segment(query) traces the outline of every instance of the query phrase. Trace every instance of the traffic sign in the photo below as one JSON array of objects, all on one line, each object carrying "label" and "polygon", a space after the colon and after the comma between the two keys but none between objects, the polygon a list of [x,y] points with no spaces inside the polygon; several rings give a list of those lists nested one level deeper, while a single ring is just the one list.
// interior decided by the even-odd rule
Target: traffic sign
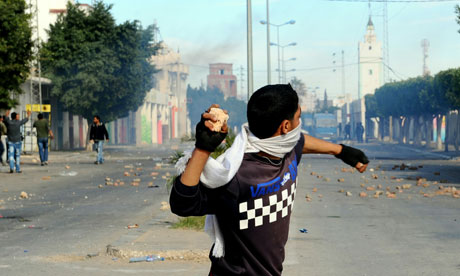
[{"label": "traffic sign", "polygon": [[40,104],[32,104],[34,105],[27,104],[26,107],[26,111],[41,112],[51,112],[51,105],[49,104],[42,104],[40,110]]}]

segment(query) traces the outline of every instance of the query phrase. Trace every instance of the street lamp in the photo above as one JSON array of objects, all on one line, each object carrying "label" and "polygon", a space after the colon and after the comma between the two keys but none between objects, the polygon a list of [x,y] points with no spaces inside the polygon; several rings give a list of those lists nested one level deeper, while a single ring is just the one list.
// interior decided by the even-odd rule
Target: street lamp
[{"label": "street lamp", "polygon": [[284,82],[287,83],[287,73],[291,72],[295,72],[297,70],[293,68],[294,69],[286,70],[284,72]]},{"label": "street lamp", "polygon": [[[290,72],[288,71],[286,71],[286,63],[290,61],[295,61],[296,59],[294,56],[293,58],[287,59],[282,61],[283,67],[283,79],[284,83],[287,83],[287,79],[286,72]],[[295,72],[295,69],[294,70]]]},{"label": "street lamp", "polygon": [[[277,28],[277,41],[276,45],[278,45],[278,71],[279,83],[281,83],[281,74],[280,69],[281,71],[280,60],[280,51],[279,32],[279,28],[282,26],[290,24],[295,24],[295,20],[291,20],[286,22],[282,24],[275,24],[271,23],[268,21],[263,20],[259,22],[264,25],[266,25],[265,24],[273,26]],[[273,44],[269,42],[269,37],[267,37],[267,44],[272,45],[274,45]],[[269,54],[267,54],[267,59],[269,59]],[[268,12],[267,14],[267,20],[268,18]],[[269,64],[269,60],[268,61]]]},{"label": "street lamp", "polygon": [[[281,75],[282,74],[280,73],[285,71],[284,58],[284,48],[292,46],[296,46],[297,44],[296,42],[292,42],[288,44],[284,45],[280,45],[272,42],[270,45],[274,46],[278,46],[278,50],[280,48],[282,49],[281,54],[281,59],[278,61],[283,61],[282,64],[281,69],[278,70],[280,76],[279,83],[282,83]],[[285,82],[285,79],[284,80]]]}]

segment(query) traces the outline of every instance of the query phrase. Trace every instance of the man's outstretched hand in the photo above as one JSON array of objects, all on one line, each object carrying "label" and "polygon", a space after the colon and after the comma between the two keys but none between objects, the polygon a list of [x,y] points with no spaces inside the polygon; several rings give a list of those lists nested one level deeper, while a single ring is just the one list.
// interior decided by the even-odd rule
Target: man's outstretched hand
[{"label": "man's outstretched hand", "polygon": [[[214,104],[204,113],[203,113],[200,121],[196,127],[196,140],[195,147],[209,152],[213,152],[222,142],[225,138],[228,132],[228,127],[226,122],[222,127],[220,132],[213,131],[213,126],[211,122],[216,122],[217,120],[216,116],[209,113],[211,108],[219,108],[219,105]],[[226,111],[223,112],[227,113]]]},{"label": "man's outstretched hand", "polygon": [[339,154],[335,155],[335,157],[340,159],[345,163],[351,166],[356,168],[360,173],[363,173],[366,169],[368,165],[369,161],[367,157],[361,150],[341,144],[342,146],[342,150]]}]

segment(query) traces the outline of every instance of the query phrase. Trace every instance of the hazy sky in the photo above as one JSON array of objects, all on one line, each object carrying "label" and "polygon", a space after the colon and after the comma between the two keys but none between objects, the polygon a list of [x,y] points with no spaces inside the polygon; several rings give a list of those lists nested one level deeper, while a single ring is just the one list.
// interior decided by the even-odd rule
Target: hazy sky
[{"label": "hazy sky", "polygon": [[[320,96],[326,88],[329,96],[341,95],[341,73],[340,68],[334,73],[332,69],[317,69],[332,66],[334,61],[333,52],[338,53],[337,64],[341,64],[340,52],[344,50],[346,91],[357,98],[358,42],[363,40],[369,16],[371,12],[378,39],[383,40],[383,7],[381,3],[371,3],[371,10],[366,2],[343,2],[319,0],[270,0],[270,23],[281,24],[290,20],[296,20],[295,25],[287,25],[280,28],[280,44],[285,45],[296,41],[296,46],[285,48],[285,59],[297,58],[286,63],[286,69],[297,69],[288,74],[288,78],[295,76],[303,80],[307,86],[320,87]],[[190,66],[189,83],[193,86],[199,86],[202,80],[205,84],[209,63],[233,63],[234,73],[240,79],[240,67],[243,66],[246,81],[246,0],[104,0],[114,5],[112,11],[118,22],[137,19],[145,26],[157,22],[160,29],[162,39],[173,49],[179,49],[184,63]],[[388,3],[389,55],[389,65],[396,74],[390,73],[390,78],[398,80],[417,76],[422,73],[423,59],[421,44],[421,39],[428,39],[430,43],[427,63],[432,75],[447,68],[460,67],[460,26],[456,21],[454,7],[460,0],[428,3]],[[267,83],[266,40],[266,25],[260,25],[259,20],[266,20],[266,0],[252,0],[253,20],[254,86],[255,90]],[[277,65],[277,48],[271,46],[272,83],[278,80]],[[271,41],[276,43],[276,28],[271,27]],[[239,80],[238,85],[238,93],[246,94],[246,83],[243,83],[244,91],[240,90],[241,84]],[[80,3],[91,2],[87,0]]]}]

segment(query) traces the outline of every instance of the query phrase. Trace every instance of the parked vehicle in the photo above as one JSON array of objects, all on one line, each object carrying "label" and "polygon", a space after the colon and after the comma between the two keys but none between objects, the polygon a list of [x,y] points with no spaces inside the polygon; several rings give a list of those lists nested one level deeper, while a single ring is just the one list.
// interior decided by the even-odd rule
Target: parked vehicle
[{"label": "parked vehicle", "polygon": [[338,126],[337,119],[335,114],[325,113],[303,113],[301,117],[303,126],[302,127],[309,135],[325,140],[336,142],[338,138]]}]

